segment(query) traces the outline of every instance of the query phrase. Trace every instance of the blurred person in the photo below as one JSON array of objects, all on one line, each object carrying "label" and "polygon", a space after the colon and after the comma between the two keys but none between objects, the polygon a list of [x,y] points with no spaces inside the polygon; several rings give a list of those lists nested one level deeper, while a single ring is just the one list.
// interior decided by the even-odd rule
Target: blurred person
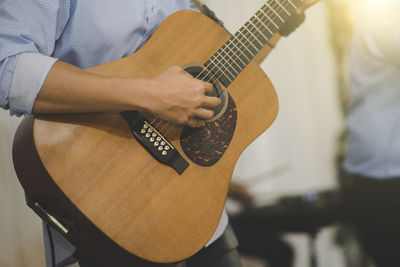
[{"label": "blurred person", "polygon": [[392,266],[400,266],[400,216],[398,212],[400,207],[400,26],[400,1],[394,0],[386,0],[378,1],[367,0],[359,2],[364,6],[358,10],[363,13],[357,17],[354,36],[350,54],[350,78],[349,82],[350,90],[350,103],[348,111],[348,127],[347,152],[344,163],[344,170],[341,176],[341,183],[350,218],[354,224],[360,241],[365,252],[379,267]]}]

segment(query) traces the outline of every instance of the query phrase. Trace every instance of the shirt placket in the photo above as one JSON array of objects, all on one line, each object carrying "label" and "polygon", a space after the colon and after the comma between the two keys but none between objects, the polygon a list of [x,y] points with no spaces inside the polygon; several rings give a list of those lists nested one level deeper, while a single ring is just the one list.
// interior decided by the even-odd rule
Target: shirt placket
[{"label": "shirt placket", "polygon": [[158,3],[157,0],[146,0],[147,19],[147,21],[150,27],[149,27],[150,29],[154,27],[154,26],[158,24],[158,20],[159,20],[158,16],[159,8],[160,8]]}]

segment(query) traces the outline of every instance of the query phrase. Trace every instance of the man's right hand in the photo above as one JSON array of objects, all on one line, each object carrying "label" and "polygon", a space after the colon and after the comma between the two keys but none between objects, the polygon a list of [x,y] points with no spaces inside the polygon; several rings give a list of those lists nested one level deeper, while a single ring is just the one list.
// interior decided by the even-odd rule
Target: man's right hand
[{"label": "man's right hand", "polygon": [[195,79],[180,67],[174,66],[152,79],[130,78],[121,78],[95,74],[82,70],[64,62],[58,61],[53,66],[48,74],[34,103],[33,113],[38,114],[49,113],[118,112],[126,110],[136,110],[150,113],[156,117],[179,124],[183,124],[193,127],[200,127],[204,125],[204,120],[212,118],[214,114],[211,110],[204,108],[205,106],[210,108],[217,107],[220,103],[220,99],[206,96],[205,93],[212,91],[212,84]]},{"label": "man's right hand", "polygon": [[215,108],[222,102],[219,98],[204,95],[211,92],[213,88],[210,83],[198,80],[193,77],[178,66],[173,66],[152,80],[147,91],[147,95],[144,99],[142,107],[145,111],[150,113],[159,118],[179,124],[184,124],[193,127],[201,127],[205,125],[204,120],[210,119],[214,116],[214,112],[204,107]]}]

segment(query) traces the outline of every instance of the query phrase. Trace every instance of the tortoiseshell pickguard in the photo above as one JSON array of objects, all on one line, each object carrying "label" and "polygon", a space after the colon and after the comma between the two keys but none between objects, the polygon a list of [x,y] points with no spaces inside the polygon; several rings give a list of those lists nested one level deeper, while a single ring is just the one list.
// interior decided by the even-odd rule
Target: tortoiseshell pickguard
[{"label": "tortoiseshell pickguard", "polygon": [[182,149],[188,158],[195,163],[201,166],[207,167],[213,165],[219,161],[228,147],[233,137],[237,121],[237,108],[234,101],[229,94],[229,100],[227,108],[225,112],[218,120],[208,123],[203,127],[198,129],[185,126],[182,132],[180,141]]}]

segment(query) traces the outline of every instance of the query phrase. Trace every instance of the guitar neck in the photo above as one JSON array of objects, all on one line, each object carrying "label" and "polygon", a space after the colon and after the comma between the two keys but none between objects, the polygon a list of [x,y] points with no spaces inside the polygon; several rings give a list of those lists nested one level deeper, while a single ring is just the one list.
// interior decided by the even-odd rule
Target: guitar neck
[{"label": "guitar neck", "polygon": [[269,44],[271,39],[281,28],[303,3],[303,0],[270,0],[265,4],[221,47],[204,65],[216,76],[226,88],[232,82],[258,53],[262,50],[265,45]]}]

